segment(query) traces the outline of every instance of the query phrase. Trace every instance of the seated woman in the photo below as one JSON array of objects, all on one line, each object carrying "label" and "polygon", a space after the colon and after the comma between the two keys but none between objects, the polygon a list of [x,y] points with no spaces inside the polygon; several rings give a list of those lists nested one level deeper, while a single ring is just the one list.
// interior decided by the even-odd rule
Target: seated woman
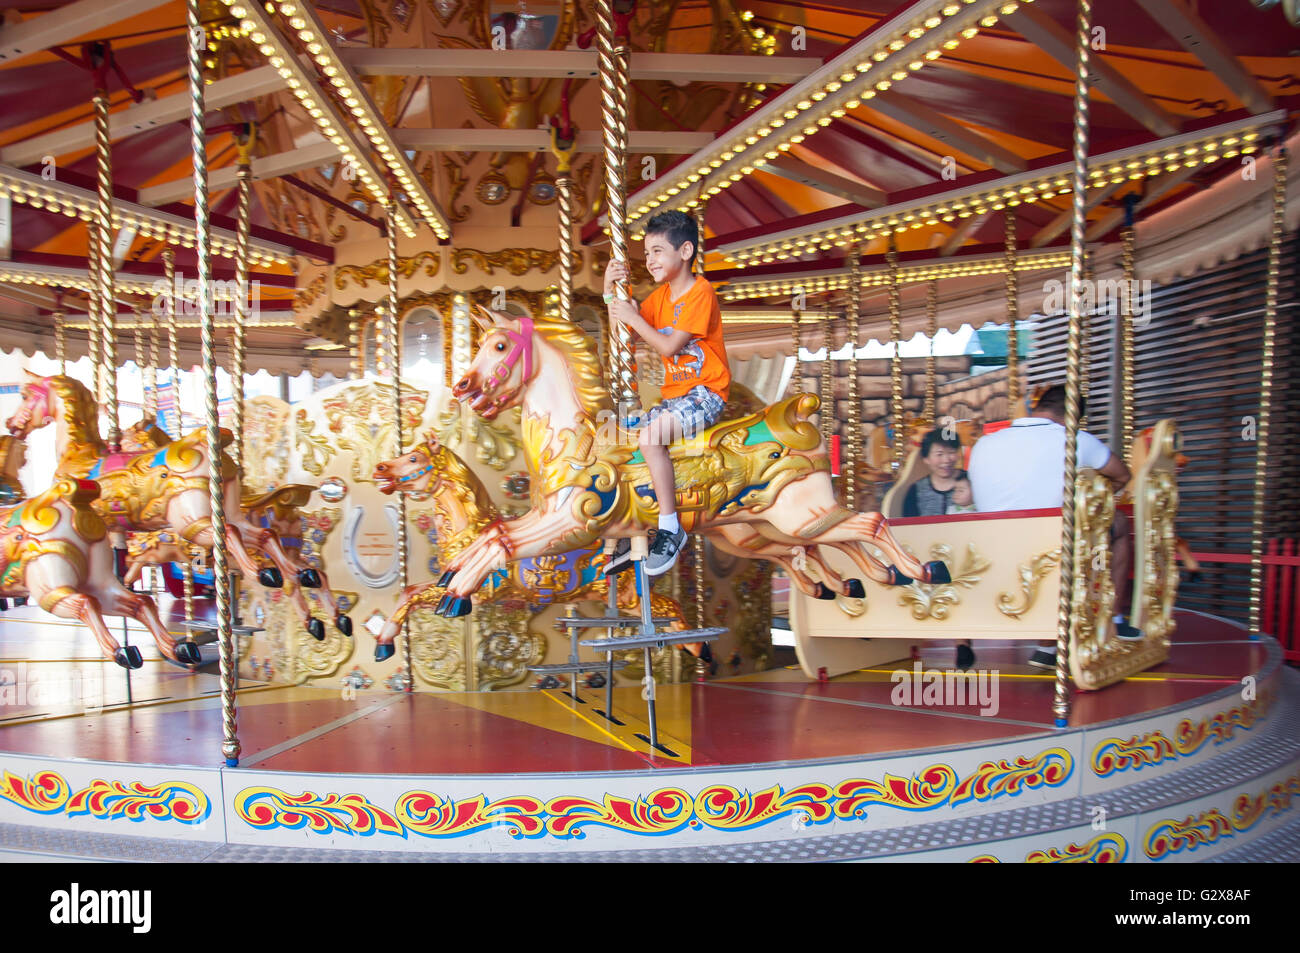
[{"label": "seated woman", "polygon": [[937,427],[924,437],[921,444],[920,454],[930,470],[930,475],[919,480],[909,488],[903,503],[903,517],[946,515],[954,491],[960,482],[966,480],[966,474],[958,467],[962,457],[961,441],[954,432],[950,437]]}]

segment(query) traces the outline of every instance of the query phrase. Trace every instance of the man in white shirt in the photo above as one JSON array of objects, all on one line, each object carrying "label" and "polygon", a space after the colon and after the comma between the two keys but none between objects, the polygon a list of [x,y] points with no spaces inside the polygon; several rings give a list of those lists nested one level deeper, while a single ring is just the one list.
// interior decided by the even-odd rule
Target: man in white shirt
[{"label": "man in white shirt", "polygon": [[[1059,508],[1063,498],[1065,430],[1065,387],[1055,384],[1042,394],[1029,417],[1014,420],[1010,427],[981,438],[972,448],[968,472],[978,512]],[[1129,517],[1117,511],[1111,529],[1111,564],[1117,610],[1131,602],[1130,574],[1133,554]],[[1093,435],[1081,430],[1077,434],[1077,467],[1094,469],[1115,483],[1117,489],[1127,484],[1132,476],[1127,466]],[[1142,632],[1129,624],[1122,612],[1116,611],[1114,617],[1118,638],[1129,640],[1141,639]],[[1039,647],[1029,664],[1049,669],[1055,666],[1055,646]],[[1080,397],[1080,415],[1084,415],[1084,401]]]}]

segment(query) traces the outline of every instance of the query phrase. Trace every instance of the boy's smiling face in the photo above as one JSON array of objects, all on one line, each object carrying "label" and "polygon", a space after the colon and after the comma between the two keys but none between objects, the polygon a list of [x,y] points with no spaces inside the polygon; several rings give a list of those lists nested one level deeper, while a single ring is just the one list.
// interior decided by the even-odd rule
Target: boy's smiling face
[{"label": "boy's smiling face", "polygon": [[694,248],[691,242],[683,242],[680,248],[674,248],[668,236],[662,233],[647,234],[645,241],[645,256],[647,269],[656,283],[671,282],[685,270],[689,269],[694,253]]}]

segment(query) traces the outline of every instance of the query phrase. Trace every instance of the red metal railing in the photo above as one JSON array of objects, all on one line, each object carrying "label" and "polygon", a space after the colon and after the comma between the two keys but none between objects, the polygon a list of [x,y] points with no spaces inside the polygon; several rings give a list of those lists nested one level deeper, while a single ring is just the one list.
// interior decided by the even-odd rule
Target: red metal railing
[{"label": "red metal railing", "polygon": [[[1295,539],[1270,539],[1263,557],[1264,573],[1264,585],[1261,624],[1262,631],[1277,638],[1283,649],[1287,662],[1300,662],[1300,546]],[[1193,552],[1192,557],[1204,564],[1224,564],[1249,565],[1252,561],[1249,553]]]}]

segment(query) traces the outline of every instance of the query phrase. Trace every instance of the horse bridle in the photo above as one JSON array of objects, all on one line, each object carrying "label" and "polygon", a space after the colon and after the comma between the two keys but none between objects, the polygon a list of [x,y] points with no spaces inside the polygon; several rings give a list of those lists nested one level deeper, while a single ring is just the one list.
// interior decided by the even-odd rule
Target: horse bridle
[{"label": "horse bridle", "polygon": [[525,316],[520,318],[520,330],[516,332],[502,326],[497,327],[512,343],[512,347],[503,360],[499,362],[489,376],[489,380],[496,379],[497,384],[508,380],[511,372],[522,355],[523,361],[523,373],[521,384],[530,381],[533,371],[533,363],[531,339],[535,325],[531,318]]}]

